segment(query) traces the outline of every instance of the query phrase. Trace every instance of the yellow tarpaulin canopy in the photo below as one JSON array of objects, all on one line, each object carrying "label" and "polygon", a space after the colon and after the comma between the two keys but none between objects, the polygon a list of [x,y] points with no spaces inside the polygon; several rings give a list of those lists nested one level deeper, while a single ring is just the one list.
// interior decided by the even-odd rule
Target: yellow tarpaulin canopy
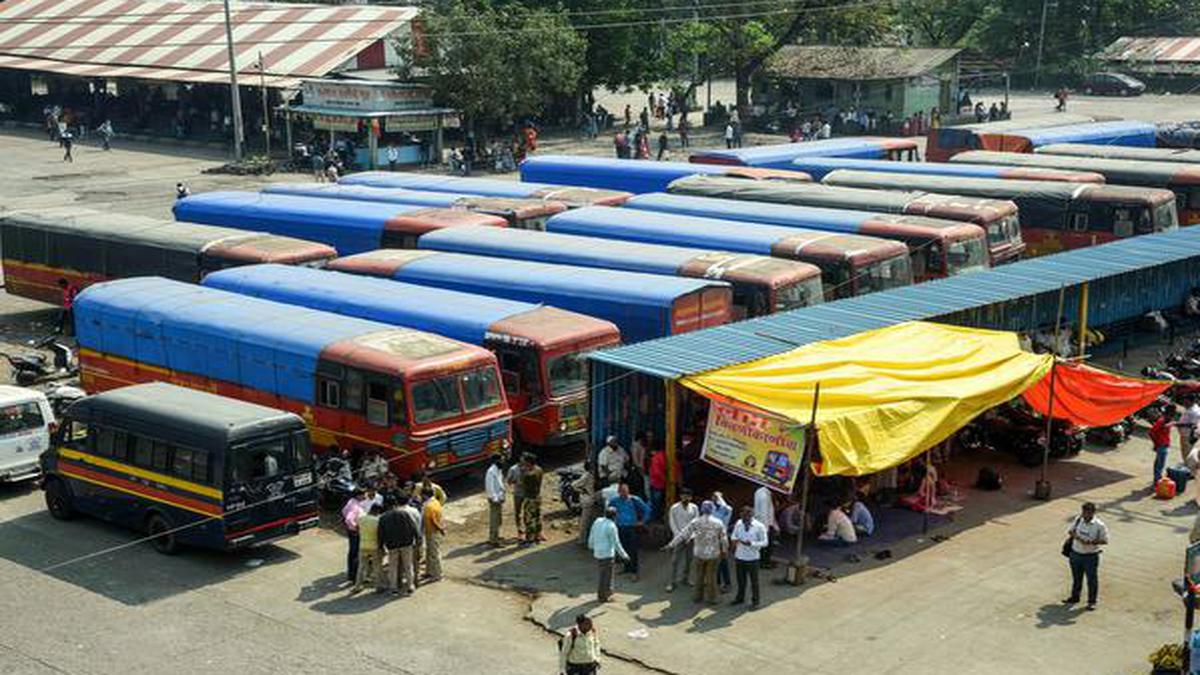
[{"label": "yellow tarpaulin canopy", "polygon": [[814,388],[820,382],[817,422],[821,460],[818,471],[821,475],[863,475],[889,468],[912,458],[945,439],[983,411],[1018,396],[1048,373],[1054,361],[1051,355],[1036,355],[1020,350],[1016,334],[920,322],[909,322],[844,338],[810,344],[779,355],[684,378],[679,382],[700,393],[721,395],[805,424],[811,420]]}]

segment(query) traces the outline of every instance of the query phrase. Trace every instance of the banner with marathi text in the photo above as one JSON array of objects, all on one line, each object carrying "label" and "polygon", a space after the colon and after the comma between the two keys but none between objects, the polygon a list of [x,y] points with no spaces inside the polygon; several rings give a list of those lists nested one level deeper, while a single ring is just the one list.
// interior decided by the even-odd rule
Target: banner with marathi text
[{"label": "banner with marathi text", "polygon": [[781,492],[791,493],[802,458],[805,428],[792,421],[715,399],[710,399],[710,410],[702,452],[702,459],[731,473]]}]

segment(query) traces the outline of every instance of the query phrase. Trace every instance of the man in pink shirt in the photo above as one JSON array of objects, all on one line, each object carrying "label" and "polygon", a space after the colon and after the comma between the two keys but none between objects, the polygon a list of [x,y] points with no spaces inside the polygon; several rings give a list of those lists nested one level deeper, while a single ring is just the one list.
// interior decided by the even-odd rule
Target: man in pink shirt
[{"label": "man in pink shirt", "polygon": [[356,583],[359,558],[359,537],[358,522],[360,518],[368,512],[374,496],[369,490],[360,487],[356,489],[353,497],[347,501],[341,512],[343,524],[347,532],[349,545],[347,557],[347,576],[350,583]]}]

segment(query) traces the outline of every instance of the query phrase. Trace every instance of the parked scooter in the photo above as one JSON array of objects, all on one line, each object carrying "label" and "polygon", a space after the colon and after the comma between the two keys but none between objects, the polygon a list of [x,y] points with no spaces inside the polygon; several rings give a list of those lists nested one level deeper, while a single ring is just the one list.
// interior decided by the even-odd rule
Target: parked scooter
[{"label": "parked scooter", "polygon": [[78,373],[78,364],[74,353],[70,347],[59,342],[54,335],[32,342],[29,346],[36,349],[49,349],[52,353],[52,358],[41,352],[32,352],[17,354],[0,353],[8,362],[12,371],[14,381],[20,386],[28,386],[55,378],[72,376]]}]

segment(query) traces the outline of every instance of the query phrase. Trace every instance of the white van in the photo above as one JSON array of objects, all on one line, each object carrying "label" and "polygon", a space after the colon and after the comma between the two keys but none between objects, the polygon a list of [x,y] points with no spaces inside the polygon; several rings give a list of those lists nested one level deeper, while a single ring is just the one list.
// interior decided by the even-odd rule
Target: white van
[{"label": "white van", "polygon": [[39,470],[39,455],[49,447],[51,426],[54,422],[54,415],[45,395],[35,390],[7,385],[0,385],[0,483],[37,477]]}]

